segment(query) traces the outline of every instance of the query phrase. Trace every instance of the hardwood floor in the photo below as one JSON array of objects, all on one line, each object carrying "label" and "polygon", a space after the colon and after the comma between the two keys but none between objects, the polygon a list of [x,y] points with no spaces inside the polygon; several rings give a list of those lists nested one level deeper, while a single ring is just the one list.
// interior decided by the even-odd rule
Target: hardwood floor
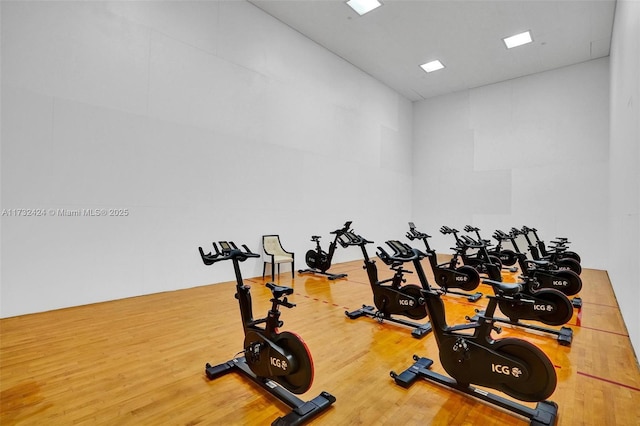
[{"label": "hardwood floor", "polygon": [[[265,425],[288,412],[289,408],[240,375],[230,374],[209,382],[204,373],[205,362],[216,364],[229,360],[242,349],[243,336],[233,282],[206,286],[0,320],[0,425],[96,425]],[[338,398],[335,404],[311,423],[317,425],[525,425],[526,419],[426,381],[419,381],[407,390],[395,384],[389,375],[390,370],[401,371],[411,365],[413,353],[435,359],[433,370],[442,372],[433,335],[420,339],[412,338],[408,328],[367,318],[349,320],[343,313],[373,302],[362,260],[335,265],[331,272],[346,272],[349,277],[332,282],[320,276],[291,274],[286,270],[275,280],[296,290],[290,298],[298,307],[283,310],[284,328],[304,336],[315,361],[315,381],[310,391],[300,397],[308,401],[324,390]],[[640,372],[606,272],[598,270],[583,271],[583,307],[568,324],[575,331],[572,346],[560,346],[552,336],[505,326],[500,336],[519,336],[539,346],[551,359],[557,371],[558,385],[551,399],[559,404],[558,425],[640,425]],[[484,297],[474,304],[461,298],[446,297],[448,324],[459,323],[487,303]],[[255,317],[262,317],[267,312],[269,293],[260,277],[244,280],[251,285]],[[382,262],[378,262],[381,278],[390,275]],[[477,289],[485,293],[491,290],[483,284]],[[215,266],[231,268],[231,263]]]}]

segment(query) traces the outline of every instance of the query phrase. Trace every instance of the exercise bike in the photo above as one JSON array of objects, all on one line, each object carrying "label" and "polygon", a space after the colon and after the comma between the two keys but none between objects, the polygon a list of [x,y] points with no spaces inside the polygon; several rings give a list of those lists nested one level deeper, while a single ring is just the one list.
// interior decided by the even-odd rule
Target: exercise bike
[{"label": "exercise bike", "polygon": [[[462,243],[462,245],[476,250],[475,258],[477,258],[485,264],[490,263],[497,264],[500,268],[501,271],[505,271],[513,273],[517,272],[518,268],[511,265],[507,265],[501,260],[506,257],[509,264],[512,260],[512,255],[507,250],[503,250],[499,245],[495,247],[491,251],[492,244],[490,240],[484,239],[479,235],[479,228],[466,225],[464,229],[468,232],[475,232],[477,239],[467,235],[462,235],[459,239]],[[491,275],[490,270],[487,274]],[[513,257],[517,259],[517,258],[514,254]]]},{"label": "exercise bike", "polygon": [[[472,225],[466,225],[464,229],[467,232],[474,232],[480,242],[481,241],[487,243],[487,252],[491,255],[497,257],[501,262],[503,267],[511,267],[517,263],[517,258],[516,254],[513,250],[507,249],[502,247],[502,240],[498,240],[498,244],[491,248],[490,240],[484,239],[481,236],[479,232],[481,228],[470,226]],[[513,268],[508,270],[511,272],[516,272],[517,269]]]},{"label": "exercise bike", "polygon": [[527,226],[523,226],[520,230],[513,228],[513,233],[516,234],[523,235],[527,242],[532,259],[537,260],[545,260],[558,267],[558,269],[571,270],[580,276],[582,269],[580,262],[571,257],[564,256],[565,248],[561,246],[557,246],[553,252],[546,252],[547,254],[541,254],[539,248],[539,244],[534,241],[535,235],[532,228],[528,228]]},{"label": "exercise bike", "polygon": [[[410,240],[421,239],[425,245],[425,252],[429,259],[429,261],[436,283],[448,294],[460,295],[466,297],[468,301],[474,302],[480,299],[483,295],[481,292],[469,293],[477,288],[480,283],[480,276],[477,270],[471,266],[465,265],[458,266],[458,251],[456,251],[449,262],[438,264],[436,251],[430,247],[428,240],[431,236],[417,230],[414,222],[409,222],[409,231],[405,236]],[[453,289],[460,289],[465,291],[451,290]]]},{"label": "exercise bike", "polygon": [[[557,341],[562,345],[570,345],[572,341],[573,329],[564,326],[573,316],[573,308],[571,302],[566,295],[556,289],[544,288],[540,289],[534,279],[523,277],[524,281],[520,283],[521,288],[519,292],[512,294],[508,294],[504,292],[501,285],[501,275],[497,273],[497,265],[490,269],[492,275],[500,278],[499,280],[483,279],[482,283],[492,286],[494,295],[487,295],[486,297],[495,299],[501,311],[508,318],[496,317],[491,318],[495,322],[500,322],[523,328],[527,328],[557,336]],[[436,271],[433,259],[435,252],[430,249],[427,241],[428,235],[418,232],[410,221],[410,232],[406,235],[410,240],[417,239],[423,239],[427,250],[426,254],[429,258],[436,281],[440,285],[441,274],[447,271],[445,264]],[[487,259],[486,248],[486,239],[479,243],[466,237],[463,244],[467,246],[478,247],[479,255]],[[553,326],[562,326],[560,329],[548,328],[533,324],[520,322],[523,320],[530,320]],[[479,316],[486,315],[485,311],[475,309],[476,315],[468,320],[477,321]],[[479,277],[477,271],[469,266],[464,265],[459,269],[472,270]],[[452,265],[456,265],[455,256],[452,260]],[[474,283],[477,288],[479,282],[479,278]],[[449,275],[456,271],[449,270]],[[447,292],[446,286],[443,291]],[[464,229],[469,232],[468,227]]]},{"label": "exercise bike", "polygon": [[[554,288],[569,296],[574,295],[579,293],[582,287],[582,281],[579,275],[570,270],[561,270],[556,267],[547,261],[541,260],[528,260],[526,254],[521,251],[516,241],[516,236],[512,233],[508,234],[497,229],[494,234],[494,238],[504,241],[509,241],[513,247],[523,276],[532,278],[538,283],[540,288]],[[582,304],[580,297],[575,297],[572,302],[575,307],[580,307]]]},{"label": "exercise bike", "polygon": [[489,254],[486,243],[473,240],[470,236],[460,235],[458,230],[445,226],[441,226],[440,231],[444,235],[452,234],[456,241],[456,245],[454,249],[464,265],[470,266],[477,270],[480,274],[485,274],[491,279],[501,281],[502,262],[499,257]]},{"label": "exercise bike", "polygon": [[575,260],[579,263],[581,263],[581,257],[576,252],[568,250],[568,246],[569,242],[567,238],[563,237],[555,237],[558,239],[550,241],[554,246],[547,248],[546,244],[539,237],[535,228],[528,228],[529,231],[533,236],[540,252],[543,257],[550,256],[557,256],[561,258],[570,258]]},{"label": "exercise bike", "polygon": [[[551,361],[539,348],[524,340],[516,338],[505,338],[494,340],[491,335],[492,330],[496,330],[491,318],[497,306],[495,299],[489,299],[486,316],[480,317],[477,322],[452,326],[447,325],[444,305],[440,293],[430,287],[420,261],[426,255],[418,250],[395,240],[386,242],[394,254],[382,253],[391,261],[403,263],[412,262],[424,289],[423,293],[439,351],[439,359],[449,377],[429,370],[434,360],[413,355],[414,364],[401,373],[389,372],[396,384],[408,389],[418,378],[424,378],[508,410],[530,419],[532,425],[555,425],[558,407],[556,403],[547,400],[554,392],[557,382],[557,376]],[[497,390],[520,401],[537,402],[536,407],[532,408],[509,399],[475,387],[482,386]],[[520,291],[520,284],[497,283],[505,294],[515,294]]]},{"label": "exercise bike", "polygon": [[207,378],[211,380],[236,370],[250,379],[291,407],[292,411],[286,415],[275,420],[271,425],[297,425],[305,422],[331,406],[336,400],[334,396],[324,391],[314,399],[305,402],[294,395],[306,392],[311,386],[314,375],[313,362],[308,348],[302,338],[296,334],[286,331],[282,332],[277,329],[284,324],[281,320],[279,307],[294,308],[295,304],[289,302],[286,296],[293,294],[293,288],[267,283],[266,285],[272,292],[271,307],[266,317],[261,319],[253,319],[250,286],[244,285],[239,263],[259,255],[250,251],[246,245],[242,246],[244,250],[240,249],[232,242],[220,241],[219,246],[213,243],[214,252],[205,254],[203,248],[199,247],[200,256],[205,265],[211,265],[217,262],[232,260],[236,277],[236,298],[239,304],[244,333],[244,355],[218,365],[206,364],[205,371]]},{"label": "exercise bike", "polygon": [[428,316],[421,293],[422,287],[412,284],[404,285],[404,274],[412,272],[402,268],[402,264],[390,264],[391,270],[395,272],[391,279],[379,280],[375,260],[369,258],[365,245],[373,242],[349,231],[342,236],[341,243],[345,246],[360,246],[364,259],[363,269],[366,269],[373,294],[374,306],[364,305],[359,309],[350,312],[345,310],[345,315],[352,320],[365,316],[374,318],[380,322],[388,321],[413,328],[411,335],[416,338],[422,338],[431,331],[431,324],[428,322],[421,324],[397,317],[403,316],[413,320],[423,319]]},{"label": "exercise bike", "polygon": [[[515,326],[534,330],[557,336],[557,340],[560,345],[568,346],[572,343],[573,332],[571,328],[564,326],[573,316],[573,304],[564,293],[552,288],[539,288],[535,280],[529,277],[522,277],[525,281],[518,283],[520,290],[516,293],[504,291],[503,282],[486,279],[482,282],[493,287],[494,295],[486,295],[490,299],[494,299],[500,310],[507,318],[497,317],[492,312],[489,321],[509,324]],[[473,317],[466,319],[470,321],[478,321],[480,317],[489,315],[487,310],[476,309]],[[562,326],[558,329],[544,327],[534,324],[521,322],[521,320],[530,320],[553,326]]]},{"label": "exercise bike", "polygon": [[[452,248],[454,251],[454,257],[462,259],[462,264],[470,266],[477,270],[480,274],[496,281],[502,281],[502,270],[504,269],[500,260],[495,256],[490,255],[487,249],[487,244],[484,242],[478,242],[466,235],[462,235],[456,239],[456,246]],[[473,254],[468,254],[473,251]]]},{"label": "exercise bike", "polygon": [[326,271],[330,269],[333,256],[337,247],[338,241],[341,236],[348,232],[352,222],[351,221],[347,221],[342,228],[331,232],[331,234],[335,235],[334,241],[330,244],[328,253],[323,250],[320,245],[320,236],[315,235],[311,237],[311,241],[316,243],[315,249],[309,250],[306,252],[305,259],[308,269],[301,270],[297,271],[301,274],[306,273],[313,273],[327,276],[329,280],[333,280],[341,278],[347,277],[347,274],[333,274]]}]

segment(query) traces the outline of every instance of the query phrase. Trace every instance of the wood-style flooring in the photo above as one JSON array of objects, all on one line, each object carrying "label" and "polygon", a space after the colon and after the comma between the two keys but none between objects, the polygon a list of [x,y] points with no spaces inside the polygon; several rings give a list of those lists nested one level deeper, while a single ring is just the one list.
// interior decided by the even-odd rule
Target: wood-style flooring
[{"label": "wood-style flooring", "polygon": [[[289,412],[288,407],[239,374],[229,374],[209,382],[204,373],[205,363],[219,364],[233,358],[242,348],[243,337],[234,283],[230,282],[4,319],[0,320],[0,425],[264,425]],[[334,265],[331,271],[348,273],[348,278],[332,281],[320,276],[294,274],[283,270],[275,282],[295,288],[289,299],[298,307],[282,310],[283,330],[293,330],[304,338],[314,357],[316,379],[310,391],[300,397],[308,401],[324,390],[338,398],[334,405],[311,422],[317,425],[526,425],[526,419],[422,379],[407,390],[395,384],[389,374],[392,369],[399,372],[411,365],[414,354],[435,359],[433,370],[443,372],[433,334],[416,340],[405,327],[368,318],[348,319],[344,312],[373,302],[370,286],[361,260]],[[558,425],[640,425],[640,371],[606,271],[586,269],[583,273],[583,306],[568,323],[574,334],[572,346],[562,346],[552,336],[503,325],[503,332],[493,337],[516,336],[534,343],[549,356],[556,369],[559,383],[551,399],[559,405]],[[448,324],[460,323],[486,304],[486,297],[472,304],[462,297],[445,297]],[[269,306],[269,292],[264,285],[268,281],[258,277],[244,280],[251,286],[255,317],[263,317]],[[379,260],[380,279],[392,275]],[[213,265],[217,268],[232,268],[231,261]],[[483,284],[477,289],[486,294],[492,291]]]}]

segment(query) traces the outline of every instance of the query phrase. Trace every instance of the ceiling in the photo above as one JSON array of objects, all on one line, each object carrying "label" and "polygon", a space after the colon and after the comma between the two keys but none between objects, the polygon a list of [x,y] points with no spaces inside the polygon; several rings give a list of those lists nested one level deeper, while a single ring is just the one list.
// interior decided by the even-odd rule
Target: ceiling
[{"label": "ceiling", "polygon": [[[346,0],[249,0],[256,6],[390,87],[411,100],[416,101],[444,94],[481,86],[608,56],[614,18],[615,0],[537,0],[533,1],[519,0],[381,0],[383,5],[361,17],[346,5]],[[508,50],[501,39],[526,30],[532,31],[533,43]],[[445,65],[445,69],[426,74],[419,65],[437,58]]]}]

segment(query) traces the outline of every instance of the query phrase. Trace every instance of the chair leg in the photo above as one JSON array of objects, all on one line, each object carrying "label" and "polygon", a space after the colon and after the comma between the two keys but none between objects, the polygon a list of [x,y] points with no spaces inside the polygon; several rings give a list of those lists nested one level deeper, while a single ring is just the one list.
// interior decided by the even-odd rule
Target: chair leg
[{"label": "chair leg", "polygon": [[275,279],[275,264],[276,263],[272,262],[271,267],[271,273],[272,281],[276,280]]},{"label": "chair leg", "polygon": [[291,267],[292,278],[294,278],[294,272],[295,270],[294,263],[292,260],[292,269]]},{"label": "chair leg", "polygon": [[262,278],[264,279],[266,268],[266,262],[263,262],[263,271]]}]

